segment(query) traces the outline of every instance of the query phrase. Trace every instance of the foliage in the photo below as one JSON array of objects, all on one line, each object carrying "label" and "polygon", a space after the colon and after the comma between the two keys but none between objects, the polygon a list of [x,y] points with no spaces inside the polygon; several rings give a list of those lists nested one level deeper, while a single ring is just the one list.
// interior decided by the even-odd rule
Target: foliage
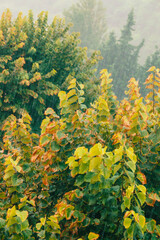
[{"label": "foliage", "polygon": [[61,90],[65,89],[65,84],[71,77],[76,77],[77,81],[86,83],[91,79],[95,79],[94,74],[94,66],[98,59],[98,53],[94,53],[89,59],[87,56],[86,49],[79,46],[78,33],[69,34],[69,25],[65,25],[64,19],[56,17],[53,20],[51,24],[47,24],[48,16],[47,12],[41,12],[38,16],[37,20],[35,22],[32,12],[29,12],[28,16],[23,17],[21,12],[16,19],[12,21],[10,10],[6,10],[3,14],[0,21],[0,117],[1,123],[8,116],[13,113],[18,117],[19,117],[24,109],[31,115],[33,122],[34,130],[38,129],[43,116],[43,113],[46,108],[52,106],[55,110],[57,109],[58,99],[57,95],[59,87]]},{"label": "foliage", "polygon": [[147,94],[149,92],[145,87],[144,83],[146,78],[147,78],[147,71],[150,67],[151,66],[155,66],[157,69],[160,65],[160,49],[157,47],[156,46],[154,53],[147,57],[147,58],[143,66],[140,66],[139,72],[138,74],[139,84],[141,88],[141,92],[143,95],[143,96]]},{"label": "foliage", "polygon": [[[144,99],[140,96],[138,82],[132,77],[128,84],[127,97],[119,103],[111,91],[111,84],[112,80],[107,70],[101,70],[101,77],[100,93],[95,102],[88,109],[84,103],[84,85],[77,82],[75,78],[70,81],[67,91],[59,91],[58,95],[60,100],[60,115],[56,114],[52,108],[48,108],[45,112],[46,117],[42,122],[40,135],[32,133],[30,126],[31,118],[27,113],[23,113],[21,118],[16,118],[13,114],[8,118],[3,127],[4,134],[0,165],[0,194],[1,198],[0,227],[0,237],[5,240],[12,239],[77,239],[81,240],[88,239],[127,239],[155,239],[160,237],[159,209],[156,204],[160,202],[158,181],[159,177],[160,125],[160,70],[153,67],[149,69],[150,74],[146,81],[147,86],[152,92]],[[155,175],[152,182],[151,172]]]},{"label": "foliage", "polygon": [[139,66],[138,61],[139,53],[142,47],[144,42],[142,41],[138,46],[134,46],[132,43],[133,38],[132,36],[134,29],[135,22],[134,21],[134,15],[133,11],[131,11],[128,16],[127,22],[126,24],[121,31],[121,35],[119,39],[117,40],[114,33],[110,33],[109,38],[105,41],[102,42],[101,49],[103,60],[99,62],[98,67],[99,70],[107,67],[112,74],[114,82],[113,86],[113,90],[120,101],[124,98],[124,91],[126,88],[128,80],[135,75],[138,76],[139,70]]},{"label": "foliage", "polygon": [[73,23],[72,32],[80,32],[81,46],[86,47],[89,49],[89,53],[90,53],[94,50],[100,49],[99,48],[100,44],[105,37],[106,37],[107,27],[106,14],[106,10],[103,5],[102,1],[98,0],[80,0],[79,2],[71,6],[71,8],[63,12],[67,22],[69,22]]}]

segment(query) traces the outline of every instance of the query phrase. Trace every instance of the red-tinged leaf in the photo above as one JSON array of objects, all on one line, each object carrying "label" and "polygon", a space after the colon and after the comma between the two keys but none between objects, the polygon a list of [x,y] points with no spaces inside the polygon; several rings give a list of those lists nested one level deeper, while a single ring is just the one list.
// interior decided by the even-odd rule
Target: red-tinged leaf
[{"label": "red-tinged leaf", "polygon": [[146,203],[148,204],[146,205],[153,206],[154,206],[154,205],[156,201],[160,202],[160,197],[155,193],[150,193],[147,197]]},{"label": "red-tinged leaf", "polygon": [[47,108],[45,112],[45,115],[51,115],[55,117],[55,118],[59,118],[59,117],[52,108]]},{"label": "red-tinged leaf", "polygon": [[139,179],[139,180],[142,184],[146,184],[147,182],[146,177],[142,172],[138,172],[137,175],[137,179]]},{"label": "red-tinged leaf", "polygon": [[157,67],[153,66],[149,68],[147,72],[152,72],[156,70],[156,68]]},{"label": "red-tinged leaf", "polygon": [[73,212],[73,208],[70,208],[70,207],[66,209],[65,214],[67,220],[71,219],[72,216],[74,211]]},{"label": "red-tinged leaf", "polygon": [[127,211],[124,216],[124,218],[126,218],[130,216],[130,215],[134,215],[135,213],[132,209],[131,211]]},{"label": "red-tinged leaf", "polygon": [[50,142],[50,138],[46,135],[44,135],[40,137],[40,144],[41,146],[45,146]]},{"label": "red-tinged leaf", "polygon": [[153,84],[150,84],[146,86],[146,89],[153,89],[154,88]]},{"label": "red-tinged leaf", "polygon": [[62,132],[64,131],[59,130],[61,131],[57,131],[56,136],[59,141],[60,141],[65,138],[66,138],[66,135]]},{"label": "red-tinged leaf", "polygon": [[46,186],[48,186],[49,185],[47,177],[46,177],[42,179],[43,184]]}]

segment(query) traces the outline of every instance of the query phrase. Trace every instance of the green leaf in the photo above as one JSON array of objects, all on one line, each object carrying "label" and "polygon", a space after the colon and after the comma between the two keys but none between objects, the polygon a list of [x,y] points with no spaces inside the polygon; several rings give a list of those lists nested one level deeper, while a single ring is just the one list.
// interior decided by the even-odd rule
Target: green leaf
[{"label": "green leaf", "polygon": [[60,147],[56,141],[52,141],[51,143],[51,147],[52,151],[58,152],[60,149]]},{"label": "green leaf", "polygon": [[82,162],[79,167],[79,174],[83,174],[87,172],[89,167],[89,163],[84,163]]},{"label": "green leaf", "polygon": [[40,230],[42,226],[42,223],[37,223],[36,226],[37,230]]},{"label": "green leaf", "polygon": [[3,178],[5,181],[9,178],[14,175],[15,171],[14,170],[10,170],[12,171],[8,171],[7,174],[6,172]]},{"label": "green leaf", "polygon": [[57,131],[56,135],[59,141],[60,140],[61,140],[65,138],[66,136],[63,131],[59,130],[61,131]]},{"label": "green leaf", "polygon": [[76,179],[75,186],[79,186],[83,184],[84,182],[84,175],[79,175]]},{"label": "green leaf", "polygon": [[128,218],[125,218],[124,221],[124,226],[127,230],[129,228],[132,222],[132,219]]},{"label": "green leaf", "polygon": [[45,230],[43,230],[39,232],[38,235],[40,238],[44,239],[45,237]]},{"label": "green leaf", "polygon": [[135,162],[131,161],[127,161],[126,164],[132,171],[134,173],[136,169],[136,165]]},{"label": "green leaf", "polygon": [[59,118],[59,117],[52,108],[47,108],[45,112],[45,115],[51,115],[57,118]]},{"label": "green leaf", "polygon": [[22,222],[21,227],[21,231],[24,231],[29,228],[29,225],[28,220],[26,220]]},{"label": "green leaf", "polygon": [[130,206],[131,198],[129,198],[125,196],[123,197],[125,208],[126,206],[129,210],[130,208]]},{"label": "green leaf", "polygon": [[143,215],[139,215],[139,223],[138,224],[142,227],[140,228],[144,228],[146,220],[144,216]]},{"label": "green leaf", "polygon": [[146,223],[146,227],[148,232],[151,233],[153,233],[156,227],[156,221],[152,219],[152,220]]},{"label": "green leaf", "polygon": [[91,182],[92,178],[96,175],[95,174],[94,172],[87,172],[84,178],[84,181],[87,182]]},{"label": "green leaf", "polygon": [[6,223],[6,219],[5,221],[4,219],[0,218],[0,228],[4,227]]},{"label": "green leaf", "polygon": [[50,142],[50,138],[46,135],[44,135],[40,137],[40,145],[44,146],[48,144]]},{"label": "green leaf", "polygon": [[23,171],[25,172],[29,172],[31,168],[30,164],[28,163],[24,163],[22,167]]},{"label": "green leaf", "polygon": [[67,208],[66,211],[66,218],[67,220],[71,219],[73,213],[73,209],[71,208]]},{"label": "green leaf", "polygon": [[136,192],[136,194],[142,206],[145,202],[146,200],[146,198],[145,194],[141,193],[143,192]]}]

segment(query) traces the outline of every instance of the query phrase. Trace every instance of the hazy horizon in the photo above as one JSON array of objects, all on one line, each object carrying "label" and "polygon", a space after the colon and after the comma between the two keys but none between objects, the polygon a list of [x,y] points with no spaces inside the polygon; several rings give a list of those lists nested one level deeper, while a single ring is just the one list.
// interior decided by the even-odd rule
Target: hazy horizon
[{"label": "hazy horizon", "polygon": [[[160,29],[160,25],[158,25],[158,21],[160,17],[160,11],[158,11],[158,7],[160,10],[160,1],[158,0],[112,0],[112,4],[110,0],[103,0],[104,7],[106,8],[107,21],[108,29],[108,33],[112,31],[116,32],[116,36],[119,36],[121,30],[125,24],[127,19],[128,14],[134,7],[135,17],[135,23],[136,21],[134,36],[134,43],[139,44],[145,37],[145,45],[141,52],[140,60],[143,62],[147,56],[154,52],[156,44],[160,48],[159,35]],[[48,11],[48,15],[49,21],[52,21],[55,15],[63,16],[63,11],[68,8],[74,3],[78,2],[78,0],[33,0],[22,1],[20,0],[6,0],[4,1],[0,0],[0,15],[8,8],[10,9],[14,19],[20,11],[25,15],[27,14],[30,9],[34,12],[35,19],[41,11]]]}]

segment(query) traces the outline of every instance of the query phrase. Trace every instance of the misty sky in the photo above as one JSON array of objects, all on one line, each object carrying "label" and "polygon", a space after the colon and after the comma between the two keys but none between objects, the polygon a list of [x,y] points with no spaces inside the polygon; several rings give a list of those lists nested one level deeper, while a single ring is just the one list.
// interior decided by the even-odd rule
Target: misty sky
[{"label": "misty sky", "polygon": [[27,14],[28,10],[32,9],[35,15],[36,13],[36,16],[39,12],[44,11],[48,11],[49,13],[49,17],[50,19],[54,16],[58,14],[58,15],[62,15],[61,14],[64,9],[64,7],[67,8],[71,6],[72,4],[73,3],[78,1],[74,0],[0,0],[0,14],[7,8],[9,8],[13,14],[13,16],[17,16],[18,12],[22,11],[25,14],[23,15]]},{"label": "misty sky", "polygon": [[[107,23],[109,32],[111,31],[115,31],[117,35],[118,35],[126,22],[128,14],[133,8],[135,12],[135,19],[136,23],[135,28],[134,40],[136,44],[140,43],[143,38],[145,38],[145,45],[143,48],[141,57],[144,58],[149,54],[153,52],[156,44],[160,47],[159,35],[160,31],[160,26],[159,22],[160,16],[160,0],[102,0],[105,8],[106,8],[107,19]],[[56,14],[62,16],[63,9],[68,9],[73,3],[77,3],[79,0],[0,0],[0,16],[6,8],[10,9],[12,13],[14,18],[15,18],[20,10],[25,16],[31,8],[33,11],[35,17],[42,11],[48,11],[49,15],[49,21],[51,21]]]}]

